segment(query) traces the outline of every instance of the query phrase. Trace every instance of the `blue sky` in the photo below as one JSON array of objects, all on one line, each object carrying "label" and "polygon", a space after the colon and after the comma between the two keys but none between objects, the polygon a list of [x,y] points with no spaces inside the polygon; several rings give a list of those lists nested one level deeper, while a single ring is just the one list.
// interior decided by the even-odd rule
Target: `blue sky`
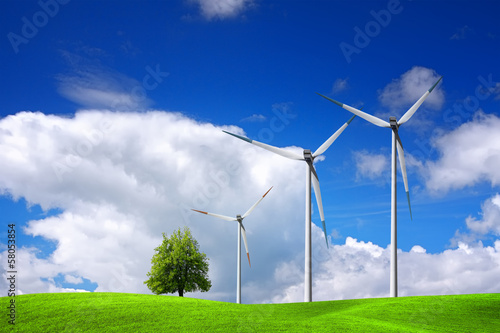
[{"label": "blue sky", "polygon": [[[279,147],[316,149],[352,115],[317,95],[316,91],[386,120],[392,115],[399,117],[442,75],[444,79],[399,133],[405,149],[413,217],[410,221],[402,180],[398,169],[398,232],[400,295],[499,292],[500,254],[500,74],[498,70],[500,31],[497,1],[320,1],[208,0],[149,1],[2,1],[0,62],[3,86],[0,102],[0,172],[1,245],[6,243],[7,223],[17,224],[20,289],[22,293],[73,291],[111,291],[149,293],[144,283],[154,249],[161,241],[161,234],[188,225],[210,259],[212,291],[187,296],[234,302],[236,270],[236,225],[190,212],[191,207],[229,216],[244,213],[271,185],[275,187],[246,221],[252,268],[243,266],[242,299],[245,303],[302,301],[303,286],[304,163],[285,159],[221,133],[226,130]],[[390,196],[390,131],[356,118],[316,163],[331,248],[326,250],[321,228],[313,228],[313,300],[387,296],[389,292]],[[321,226],[313,198],[313,223]],[[6,251],[1,251],[1,261],[6,263]]]}]

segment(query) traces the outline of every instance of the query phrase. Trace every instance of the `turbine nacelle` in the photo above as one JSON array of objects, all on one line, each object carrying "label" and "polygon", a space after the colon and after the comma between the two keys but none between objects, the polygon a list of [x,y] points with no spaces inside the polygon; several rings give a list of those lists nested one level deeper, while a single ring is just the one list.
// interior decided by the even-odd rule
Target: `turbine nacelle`
[{"label": "turbine nacelle", "polygon": [[397,121],[396,117],[392,116],[389,119],[389,123],[391,128],[394,130],[398,130],[399,125]]},{"label": "turbine nacelle", "polygon": [[308,162],[312,162],[313,161],[315,156],[314,157],[310,149],[304,149],[303,153],[304,157],[304,160]]}]

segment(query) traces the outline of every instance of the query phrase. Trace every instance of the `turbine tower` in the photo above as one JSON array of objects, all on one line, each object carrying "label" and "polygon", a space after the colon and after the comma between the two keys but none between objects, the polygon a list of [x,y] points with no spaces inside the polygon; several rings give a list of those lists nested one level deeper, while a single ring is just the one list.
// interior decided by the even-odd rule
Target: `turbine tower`
[{"label": "turbine tower", "polygon": [[422,95],[418,101],[397,121],[396,117],[389,117],[389,123],[377,117],[373,116],[355,108],[332,99],[318,93],[319,95],[358,116],[379,127],[391,128],[392,132],[392,141],[391,145],[392,149],[391,160],[391,253],[390,276],[390,297],[397,297],[398,293],[397,280],[397,197],[397,167],[396,150],[399,158],[403,179],[409,207],[410,217],[412,220],[411,208],[406,169],[403,146],[398,133],[399,127],[410,119],[416,111],[441,80],[441,76],[434,85]]},{"label": "turbine tower", "polygon": [[272,188],[272,187],[251,207],[250,207],[246,213],[242,215],[237,215],[235,218],[226,216],[193,209],[192,210],[200,213],[219,218],[228,221],[238,221],[238,234],[237,257],[237,303],[241,305],[241,237],[243,234],[243,239],[250,268],[251,267],[249,254],[247,241],[245,229],[243,225],[243,219],[247,217],[255,208],[269,192]]},{"label": "turbine tower", "polygon": [[325,237],[327,248],[328,244],[325,221],[318,177],[313,164],[314,159],[326,151],[329,147],[345,129],[355,117],[354,115],[312,154],[310,149],[303,149],[303,157],[297,154],[286,150],[269,145],[241,136],[223,130],[223,132],[272,152],[290,159],[305,161],[307,165],[306,175],[305,232],[305,281],[304,302],[312,302],[312,271],[311,248],[311,173],[312,175],[312,181]]}]

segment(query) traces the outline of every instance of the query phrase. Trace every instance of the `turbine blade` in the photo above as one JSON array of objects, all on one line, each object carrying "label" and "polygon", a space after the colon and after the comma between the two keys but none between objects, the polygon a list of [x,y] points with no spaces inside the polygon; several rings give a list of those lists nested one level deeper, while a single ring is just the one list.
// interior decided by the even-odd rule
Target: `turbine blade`
[{"label": "turbine blade", "polygon": [[242,223],[240,223],[241,227],[242,234],[246,251],[247,256],[249,264],[250,268],[251,267],[249,254],[247,241],[245,228],[244,227]]},{"label": "turbine blade", "polygon": [[272,187],[255,203],[242,217],[243,219],[249,215],[262,200],[269,192],[273,187]]},{"label": "turbine blade", "polygon": [[442,75],[437,82],[427,91],[426,91],[416,103],[402,116],[398,123],[400,125],[408,121],[413,115],[416,111],[430,94],[440,81],[442,79]]},{"label": "turbine blade", "polygon": [[224,216],[224,215],[215,214],[198,210],[192,209],[194,211],[211,216],[215,217],[228,221],[237,221],[237,219],[233,217]]},{"label": "turbine blade", "polygon": [[328,242],[326,229],[326,225],[325,221],[322,221],[322,226],[324,233],[326,242],[327,248],[329,248],[329,244]]},{"label": "turbine blade", "polygon": [[296,160],[304,160],[303,156],[297,154],[286,150],[269,145],[253,140],[249,139],[245,137],[234,134],[223,130],[223,132],[245,141],[255,145],[272,152],[285,157],[288,158]]},{"label": "turbine blade", "polygon": [[323,208],[321,195],[319,181],[317,174],[313,165],[312,166],[312,163],[309,164],[312,175],[312,177],[311,178],[317,203],[319,212],[325,237],[327,248],[329,247],[328,242],[326,230],[326,226],[325,221]]},{"label": "turbine blade", "polygon": [[410,197],[409,192],[406,192],[408,202],[410,215],[411,221],[412,219],[412,213],[410,201]]},{"label": "turbine blade", "polygon": [[397,145],[397,150],[401,168],[405,189],[406,194],[407,196],[410,214],[411,220],[412,220],[411,204],[410,201],[408,184],[406,168],[404,153],[404,149],[403,149],[401,141],[397,132],[397,130],[395,130]]},{"label": "turbine blade", "polygon": [[321,94],[317,93],[317,94],[334,103],[345,109],[358,116],[364,119],[373,124],[381,127],[385,127],[389,128],[390,124],[387,122],[381,119],[366,113],[360,110],[332,99]]},{"label": "turbine blade", "polygon": [[326,141],[313,153],[313,157],[319,156],[320,155],[328,149],[329,147],[338,137],[345,129],[351,122],[356,116],[357,115],[354,115],[345,123]]}]

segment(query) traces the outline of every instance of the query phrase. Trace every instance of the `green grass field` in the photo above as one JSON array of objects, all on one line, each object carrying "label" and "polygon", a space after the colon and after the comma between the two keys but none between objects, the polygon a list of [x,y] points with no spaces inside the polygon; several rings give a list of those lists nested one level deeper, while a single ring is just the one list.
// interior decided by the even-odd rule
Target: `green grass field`
[{"label": "green grass field", "polygon": [[8,297],[1,298],[5,315],[0,326],[4,332],[85,332],[89,331],[108,332],[163,332],[167,331],[184,332],[331,332],[339,331],[384,332],[500,332],[500,294],[481,294],[446,296],[432,296],[368,299],[282,304],[243,305],[171,296],[161,296],[119,293],[56,293],[52,294],[35,294],[16,296],[16,325],[7,324]]}]

